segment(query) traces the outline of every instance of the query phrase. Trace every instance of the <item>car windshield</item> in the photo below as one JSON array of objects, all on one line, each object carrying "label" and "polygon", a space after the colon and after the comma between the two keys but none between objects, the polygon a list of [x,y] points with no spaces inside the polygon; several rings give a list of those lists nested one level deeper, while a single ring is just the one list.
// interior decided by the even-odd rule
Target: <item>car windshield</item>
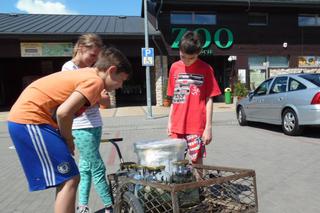
[{"label": "car windshield", "polygon": [[305,75],[301,75],[299,76],[305,79],[318,86],[319,88],[320,86],[320,74],[303,74]]}]

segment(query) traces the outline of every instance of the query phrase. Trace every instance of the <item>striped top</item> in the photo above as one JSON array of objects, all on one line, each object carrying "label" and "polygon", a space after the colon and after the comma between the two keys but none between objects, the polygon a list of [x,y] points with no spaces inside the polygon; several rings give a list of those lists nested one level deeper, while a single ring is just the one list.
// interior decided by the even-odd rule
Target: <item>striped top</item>
[{"label": "striped top", "polygon": [[[97,104],[95,105],[90,107],[86,109],[87,110],[80,115],[81,116],[76,117],[73,121],[72,129],[81,129],[88,128],[101,127],[103,124],[101,115],[99,109],[99,105]],[[76,70],[80,68],[71,60],[67,62],[62,66],[62,71],[72,70]]]}]

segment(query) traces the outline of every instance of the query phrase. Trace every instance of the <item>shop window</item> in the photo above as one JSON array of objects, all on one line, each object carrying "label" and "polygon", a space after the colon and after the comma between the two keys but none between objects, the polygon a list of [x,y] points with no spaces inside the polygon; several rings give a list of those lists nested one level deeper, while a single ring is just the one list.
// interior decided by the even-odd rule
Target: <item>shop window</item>
[{"label": "shop window", "polygon": [[171,24],[185,24],[204,25],[215,25],[216,23],[216,15],[214,14],[203,13],[185,12],[172,12],[170,16],[170,20]]},{"label": "shop window", "polygon": [[250,89],[253,90],[257,88],[266,78],[266,68],[264,65],[264,64],[266,61],[266,57],[264,56],[253,56],[248,58],[249,66],[249,73],[250,85]]},{"label": "shop window", "polygon": [[264,13],[249,13],[248,16],[248,25],[255,26],[264,26],[268,25],[268,14]]},{"label": "shop window", "polygon": [[307,26],[320,26],[320,18],[318,14],[302,14],[298,16],[298,26],[302,27]]},{"label": "shop window", "polygon": [[283,56],[252,56],[248,58],[249,67],[250,89],[253,90],[262,82],[267,78],[268,74],[268,69],[271,68],[285,68],[289,67],[289,61],[287,57]]},{"label": "shop window", "polygon": [[284,67],[285,68],[289,67],[289,61],[287,57],[281,56],[269,56],[268,58],[267,56],[267,61],[269,61],[269,67],[276,68]]},{"label": "shop window", "polygon": [[171,24],[188,24],[192,23],[192,13],[171,13]]},{"label": "shop window", "polygon": [[266,78],[266,69],[262,68],[261,69],[255,68],[257,69],[253,68],[250,68],[249,72],[250,74],[250,90],[255,90]]},{"label": "shop window", "polygon": [[249,67],[254,68],[258,68],[265,67],[267,62],[269,68],[281,68],[279,67],[287,68],[289,65],[289,61],[287,57],[285,56],[252,56],[248,58],[249,66]]},{"label": "shop window", "polygon": [[199,24],[212,25],[216,24],[216,16],[211,14],[212,15],[208,14],[194,14],[195,22],[195,24]]},{"label": "shop window", "polygon": [[264,56],[252,56],[254,57],[249,57],[248,59],[249,63],[249,67],[260,67],[264,65],[262,64],[266,61],[266,57]]},{"label": "shop window", "polygon": [[320,57],[318,56],[299,56],[298,59],[298,67],[319,67],[320,63]]}]

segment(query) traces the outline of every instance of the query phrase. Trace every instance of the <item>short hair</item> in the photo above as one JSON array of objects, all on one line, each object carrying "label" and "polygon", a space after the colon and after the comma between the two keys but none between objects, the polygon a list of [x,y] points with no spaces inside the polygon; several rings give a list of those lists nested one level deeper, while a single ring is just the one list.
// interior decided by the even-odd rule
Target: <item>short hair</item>
[{"label": "short hair", "polygon": [[93,47],[102,48],[104,46],[103,42],[100,36],[96,34],[92,33],[86,33],[88,34],[84,34],[79,37],[73,49],[73,57],[75,57],[79,48],[81,45],[86,47],[89,48],[95,48]]},{"label": "short hair", "polygon": [[180,43],[179,50],[184,53],[189,55],[198,54],[201,52],[202,48],[201,42],[199,36],[196,32],[191,31],[187,31],[183,36]]},{"label": "short hair", "polygon": [[115,72],[119,73],[123,72],[129,75],[130,77],[132,74],[132,67],[129,61],[125,55],[119,50],[113,47],[108,47],[110,48],[105,48],[100,52],[97,60],[93,67],[95,67],[99,70],[105,70],[112,66],[116,66],[117,67],[117,71]]}]

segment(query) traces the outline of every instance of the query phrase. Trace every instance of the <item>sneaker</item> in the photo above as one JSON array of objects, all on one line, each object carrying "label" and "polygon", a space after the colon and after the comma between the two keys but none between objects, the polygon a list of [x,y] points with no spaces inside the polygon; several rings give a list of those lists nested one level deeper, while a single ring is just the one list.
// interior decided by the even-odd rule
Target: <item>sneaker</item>
[{"label": "sneaker", "polygon": [[85,205],[81,206],[78,206],[77,209],[77,213],[90,213],[89,207]]},{"label": "sneaker", "polygon": [[113,213],[113,207],[111,206],[105,208],[105,213]]}]

